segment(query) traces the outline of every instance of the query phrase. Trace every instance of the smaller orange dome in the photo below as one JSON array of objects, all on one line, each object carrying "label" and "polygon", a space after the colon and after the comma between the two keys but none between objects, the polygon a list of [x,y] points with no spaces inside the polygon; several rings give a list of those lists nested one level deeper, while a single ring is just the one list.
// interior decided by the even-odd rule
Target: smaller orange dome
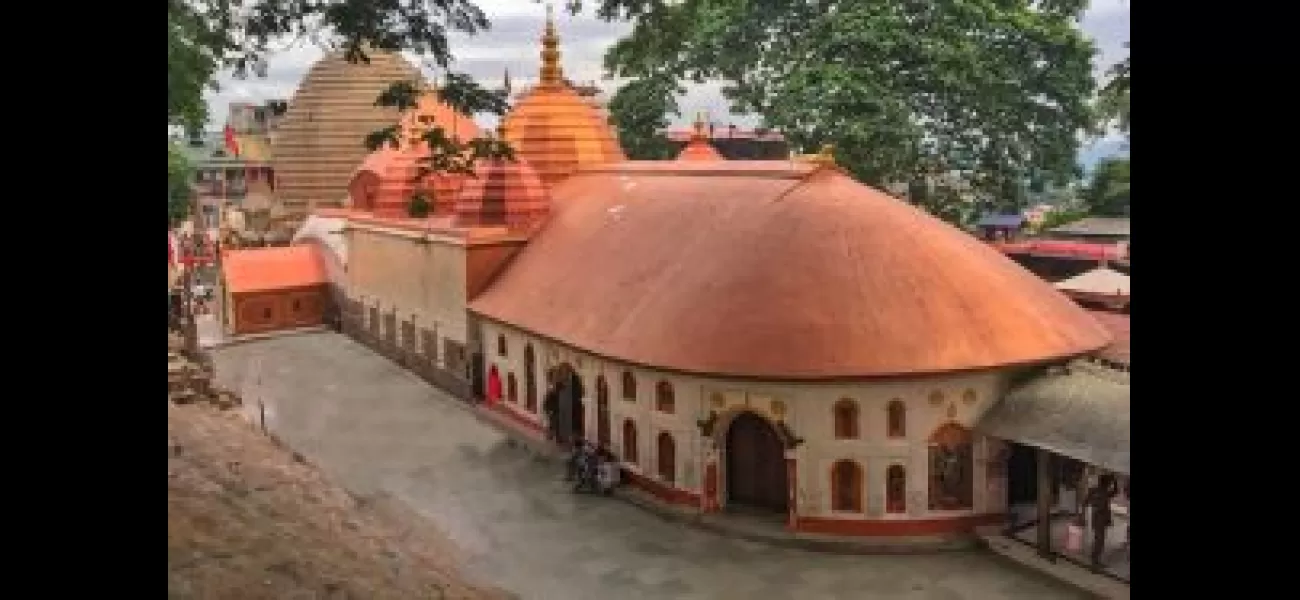
[{"label": "smaller orange dome", "polygon": [[476,163],[474,176],[465,179],[457,197],[455,223],[459,227],[486,227],[503,226],[513,231],[531,232],[543,223],[549,213],[550,203],[547,189],[537,171],[524,160],[509,161],[502,159],[480,160]]},{"label": "smaller orange dome", "polygon": [[699,113],[693,128],[692,134],[687,144],[679,153],[677,160],[682,161],[711,161],[726,160],[712,145],[706,132],[706,126],[703,113]]}]

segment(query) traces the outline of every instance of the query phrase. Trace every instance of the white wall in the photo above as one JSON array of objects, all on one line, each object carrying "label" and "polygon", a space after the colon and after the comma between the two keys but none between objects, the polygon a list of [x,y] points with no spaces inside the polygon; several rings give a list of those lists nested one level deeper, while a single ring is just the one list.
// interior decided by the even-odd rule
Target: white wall
[{"label": "white wall", "polygon": [[[519,403],[507,407],[541,424],[540,416],[525,412],[524,347],[532,343],[537,362],[539,412],[547,368],[567,361],[575,367],[584,382],[587,436],[596,439],[597,378],[603,374],[609,387],[611,449],[622,458],[622,423],[631,418],[637,426],[638,463],[627,468],[658,480],[656,439],[660,432],[669,431],[676,442],[676,488],[702,493],[702,471],[709,440],[703,439],[696,424],[711,412],[742,408],[776,419],[775,411],[804,442],[792,453],[797,461],[798,511],[801,515],[834,518],[909,519],[1004,511],[1005,494],[1001,480],[989,481],[986,461],[992,444],[975,435],[973,510],[960,511],[930,511],[928,501],[930,436],[942,425],[953,421],[969,429],[1006,389],[1007,372],[987,372],[920,378],[902,381],[867,381],[837,384],[785,383],[730,380],[674,374],[621,364],[564,347],[499,324],[480,321],[486,368],[498,366],[504,397],[508,372],[514,372],[519,386]],[[838,513],[831,510],[830,481],[832,464],[841,459],[856,460],[863,469],[866,483],[861,513]],[[909,511],[904,514],[886,514],[886,469],[895,463],[906,467]],[[842,397],[859,403],[859,438],[839,441],[834,436],[834,406]],[[888,437],[886,406],[896,398],[907,404],[905,437]],[[662,379],[672,383],[675,393],[675,412],[669,415],[655,410],[655,384]],[[635,403],[622,399],[622,372],[633,372],[638,386]],[[497,351],[498,334],[507,339],[508,355],[502,358]],[[720,469],[725,469],[725,460],[718,460]],[[724,474],[719,485],[726,488]]]}]

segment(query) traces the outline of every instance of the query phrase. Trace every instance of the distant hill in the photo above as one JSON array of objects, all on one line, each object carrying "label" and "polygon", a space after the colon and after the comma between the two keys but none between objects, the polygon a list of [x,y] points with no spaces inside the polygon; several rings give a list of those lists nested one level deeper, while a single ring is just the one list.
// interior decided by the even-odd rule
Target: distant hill
[{"label": "distant hill", "polygon": [[1084,169],[1085,173],[1091,173],[1097,163],[1106,158],[1119,155],[1127,156],[1129,152],[1127,140],[1120,138],[1108,138],[1088,143],[1081,147],[1078,157],[1078,163]]}]

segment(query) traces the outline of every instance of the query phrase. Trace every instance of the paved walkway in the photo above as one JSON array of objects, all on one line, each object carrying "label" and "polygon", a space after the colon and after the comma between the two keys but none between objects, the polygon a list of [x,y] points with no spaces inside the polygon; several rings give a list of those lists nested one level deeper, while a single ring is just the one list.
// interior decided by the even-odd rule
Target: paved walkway
[{"label": "paved walkway", "polygon": [[359,494],[387,493],[403,501],[438,525],[464,552],[462,560],[471,576],[510,590],[529,600],[746,599],[750,598],[815,600],[856,599],[962,600],[1082,598],[1078,592],[982,552],[917,556],[841,556],[778,548],[726,538],[661,519],[622,501],[571,494],[554,468],[507,441],[503,434],[449,403],[457,402],[362,346],[334,333],[310,333],[223,347],[214,351],[219,381],[242,392],[246,407],[265,402],[269,429]]}]

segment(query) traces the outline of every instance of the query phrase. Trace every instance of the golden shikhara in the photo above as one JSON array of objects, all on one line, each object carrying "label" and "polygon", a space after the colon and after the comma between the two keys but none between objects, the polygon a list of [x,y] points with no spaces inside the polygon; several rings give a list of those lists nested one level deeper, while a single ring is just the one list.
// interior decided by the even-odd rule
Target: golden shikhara
[{"label": "golden shikhara", "polygon": [[275,134],[273,145],[273,163],[277,177],[276,197],[291,213],[302,214],[323,203],[333,204],[343,197],[352,173],[368,154],[363,142],[366,135],[394,123],[399,117],[397,109],[374,106],[375,101],[381,92],[397,81],[424,81],[419,70],[396,53],[368,49],[369,62],[349,63],[341,53],[331,54],[314,64],[300,84]]},{"label": "golden shikhara", "polygon": [[564,80],[559,62],[558,38],[553,20],[549,12],[542,41],[542,64],[539,84],[530,90],[506,116],[503,122],[504,135],[519,157],[528,161],[547,186],[552,186],[576,171],[579,166],[626,160],[614,132],[599,109],[572,89]]}]

